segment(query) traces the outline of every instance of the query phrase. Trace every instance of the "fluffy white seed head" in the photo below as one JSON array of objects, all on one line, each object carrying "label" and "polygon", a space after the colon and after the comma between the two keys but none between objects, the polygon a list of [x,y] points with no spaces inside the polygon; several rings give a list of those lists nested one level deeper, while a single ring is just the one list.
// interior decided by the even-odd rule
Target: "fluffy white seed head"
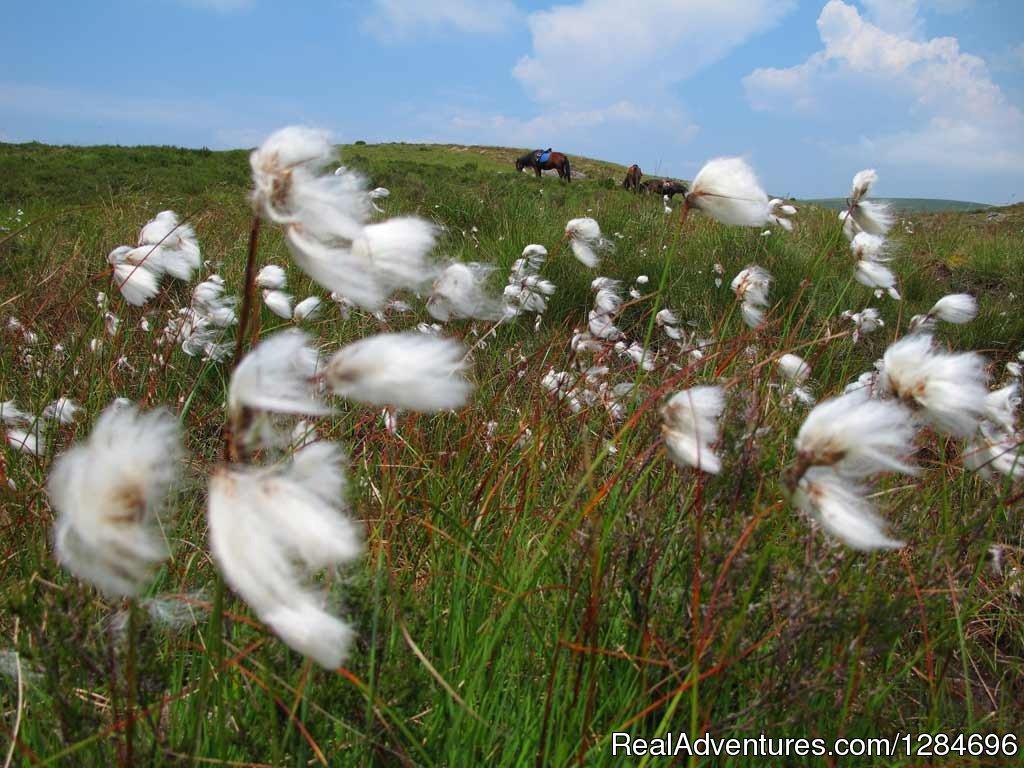
[{"label": "fluffy white seed head", "polygon": [[773,278],[767,270],[755,265],[751,265],[739,272],[731,283],[731,288],[739,300],[761,307],[767,307],[769,303],[768,294]]},{"label": "fluffy white seed head", "polygon": [[7,427],[4,431],[6,441],[14,450],[36,456],[42,456],[47,451],[47,441],[41,429],[41,424],[36,423],[30,427],[25,428]]},{"label": "fluffy white seed head", "polygon": [[353,243],[352,250],[357,259],[366,260],[381,291],[386,295],[398,289],[417,289],[434,278],[437,269],[426,259],[436,243],[436,229],[434,225],[424,220],[413,217],[399,217],[366,226],[359,237]]},{"label": "fluffy white seed head", "polygon": [[44,419],[52,420],[66,425],[74,422],[82,408],[71,399],[66,397],[60,397],[52,402],[44,408],[42,415]]},{"label": "fluffy white seed head", "polygon": [[661,410],[662,424],[661,430],[671,460],[679,466],[691,466],[708,473],[717,474],[721,469],[721,462],[711,446],[719,440],[719,420],[725,406],[724,392],[719,386],[700,386],[681,391],[672,396]]},{"label": "fluffy white seed head", "polygon": [[881,390],[892,395],[916,409],[936,428],[955,437],[968,438],[974,433],[985,411],[986,399],[989,393],[984,358],[976,353],[949,353],[937,350],[934,346],[932,336],[927,334],[912,334],[894,343],[885,351],[879,385]]},{"label": "fluffy white seed head", "polygon": [[235,437],[243,446],[287,444],[291,432],[276,427],[272,415],[315,416],[329,414],[331,410],[318,399],[313,381],[317,371],[317,353],[311,346],[307,335],[299,331],[291,330],[277,333],[264,339],[242,359],[231,376],[228,393],[228,417]]},{"label": "fluffy white seed head", "polygon": [[934,304],[928,314],[940,320],[954,324],[964,324],[971,321],[977,316],[978,310],[977,300],[969,294],[951,294],[943,297]]},{"label": "fluffy white seed head", "polygon": [[284,319],[291,319],[293,314],[292,303],[293,297],[289,294],[279,290],[263,290],[263,297],[264,303],[272,313]]},{"label": "fluffy white seed head", "polygon": [[807,380],[811,373],[811,367],[799,356],[788,352],[777,360],[777,364],[780,374],[787,380],[796,384],[800,384]]},{"label": "fluffy white seed head", "polygon": [[850,203],[854,205],[869,195],[871,187],[877,180],[878,176],[874,169],[867,169],[857,172],[853,178],[850,199]]},{"label": "fluffy white seed head", "polygon": [[321,305],[321,298],[314,296],[310,296],[297,304],[294,309],[292,314],[292,318],[296,323],[315,318],[319,313]]},{"label": "fluffy white seed head", "polygon": [[891,471],[913,474],[915,470],[905,461],[913,452],[913,441],[916,430],[911,412],[897,402],[867,399],[859,391],[823,401],[809,413],[798,433],[795,444],[800,460],[814,466],[830,466],[841,475],[851,478],[863,478],[880,472]]},{"label": "fluffy white seed head", "polygon": [[281,290],[285,288],[287,282],[285,270],[279,265],[269,264],[260,269],[256,277],[256,286],[262,289],[277,290]]},{"label": "fluffy white seed head", "polygon": [[737,157],[714,159],[705,164],[694,179],[690,192],[686,195],[686,206],[698,208],[722,223],[740,226],[761,226],[770,220],[769,199],[753,171],[745,161]]},{"label": "fluffy white seed head", "polygon": [[177,476],[182,452],[178,419],[164,411],[139,412],[133,405],[121,406],[111,405],[103,412],[86,441],[78,444],[58,457],[48,479],[47,490],[57,514],[55,529],[55,549],[59,563],[111,596],[137,596],[156,566],[168,555],[158,518]]},{"label": "fluffy white seed head", "polygon": [[322,372],[324,380],[335,394],[369,404],[379,406],[390,405],[414,411],[437,411],[458,408],[465,403],[473,387],[465,378],[465,348],[457,341],[411,332],[372,336],[342,347],[325,365]]},{"label": "fluffy white seed head", "polygon": [[297,451],[289,464],[265,469],[220,467],[210,480],[208,516],[210,542],[214,557],[228,584],[286,644],[328,668],[338,667],[346,656],[353,634],[350,627],[327,611],[319,591],[307,586],[314,572],[353,561],[362,551],[362,533],[344,513],[343,496],[345,483],[342,452],[332,443],[315,442]]},{"label": "fluffy white seed head", "polygon": [[297,171],[318,172],[334,159],[335,151],[326,132],[299,126],[290,126],[279,130],[269,136],[260,147],[251,153],[250,160],[254,181],[253,202],[256,209],[272,220],[278,220],[278,215],[287,214],[290,207],[292,178]]},{"label": "fluffy white seed head", "polygon": [[1007,433],[1014,433],[1017,428],[1017,415],[1021,404],[1020,383],[1015,381],[1008,385],[989,393],[985,400],[985,418],[992,424]]},{"label": "fluffy white seed head", "polygon": [[20,409],[13,400],[9,400],[0,402],[0,423],[7,424],[27,424],[34,420],[32,415]]},{"label": "fluffy white seed head", "polygon": [[584,217],[572,219],[566,224],[565,233],[570,239],[570,246],[576,258],[588,268],[596,268],[600,260],[600,252],[611,249],[611,243],[602,236],[599,224],[592,218]]},{"label": "fluffy white seed head", "polygon": [[891,270],[883,264],[874,261],[862,260],[856,263],[854,278],[857,282],[870,288],[885,290],[894,300],[900,300],[901,296],[896,287],[897,279]]},{"label": "fluffy white seed head", "polygon": [[800,480],[794,493],[794,502],[799,509],[820,523],[824,529],[850,547],[860,550],[893,549],[903,547],[904,543],[887,536],[885,521],[877,515],[867,499],[863,488],[827,467],[813,467],[805,473]]},{"label": "fluffy white seed head", "polygon": [[159,280],[158,276],[145,267],[134,265],[126,262],[114,265],[114,281],[122,295],[128,303],[134,306],[141,306],[158,293],[159,289]]},{"label": "fluffy white seed head", "polygon": [[498,320],[504,316],[504,310],[501,302],[486,291],[485,282],[494,269],[488,264],[453,262],[446,267],[434,282],[427,304],[427,311],[436,319],[443,322],[453,319],[465,319]]}]

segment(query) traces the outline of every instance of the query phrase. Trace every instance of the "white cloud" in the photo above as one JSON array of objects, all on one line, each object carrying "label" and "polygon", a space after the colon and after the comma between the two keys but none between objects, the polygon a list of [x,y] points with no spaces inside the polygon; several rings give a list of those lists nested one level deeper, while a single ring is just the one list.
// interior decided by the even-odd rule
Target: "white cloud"
[{"label": "white cloud", "polygon": [[[855,8],[839,0],[829,0],[816,22],[824,47],[801,64],[787,68],[759,68],[743,79],[748,101],[754,109],[787,111],[798,110],[826,115],[842,115],[844,122],[836,130],[861,133],[860,150],[874,152],[874,162],[1008,172],[1024,170],[1024,112],[1009,102],[1000,88],[991,80],[985,60],[961,51],[957,39],[950,36],[918,41],[910,37],[920,20],[894,17],[887,22],[904,30],[900,33],[891,32],[863,18]],[[887,101],[905,105],[905,113],[914,124],[908,129],[894,130],[891,126],[879,134],[878,124],[902,117],[879,107]],[[871,99],[867,109],[853,109],[849,103],[854,92],[864,100]]]},{"label": "white cloud", "polygon": [[676,154],[680,146],[692,140],[699,130],[678,98],[674,87],[721,59],[759,33],[774,25],[797,4],[795,0],[718,0],[709,3],[690,0],[650,0],[629,4],[616,0],[581,0],[571,5],[559,5],[527,16],[533,49],[517,63],[512,72],[538,107],[535,115],[527,118],[471,112],[457,113],[443,122],[445,130],[467,140],[524,146],[560,146],[661,169],[664,150]]},{"label": "white cloud", "polygon": [[445,28],[472,34],[496,34],[512,26],[520,14],[511,0],[415,0],[373,0],[373,10],[365,22],[366,28],[381,39],[400,39],[423,34],[431,34]]},{"label": "white cloud", "polygon": [[481,137],[476,140],[506,145],[530,147],[545,143],[565,146],[591,143],[609,132],[623,131],[633,135],[638,131],[649,132],[652,128],[679,143],[691,140],[698,128],[680,109],[670,107],[659,109],[648,108],[623,100],[602,108],[568,109],[552,109],[527,119],[474,112],[460,111],[449,117],[448,124],[457,137]]},{"label": "white cloud", "polygon": [[564,5],[530,14],[528,21],[533,40],[533,52],[519,60],[513,73],[536,100],[549,103],[598,104],[621,99],[635,99],[637,93],[662,95],[667,87],[684,80],[720,59],[758,33],[774,25],[795,6],[794,0],[720,0],[700,3],[689,0],[647,0],[631,3],[614,0],[585,0],[575,5]]},{"label": "white cloud", "polygon": [[865,10],[867,18],[874,24],[885,31],[904,36],[916,38],[923,33],[924,21],[918,16],[919,6],[918,0],[860,0]]}]

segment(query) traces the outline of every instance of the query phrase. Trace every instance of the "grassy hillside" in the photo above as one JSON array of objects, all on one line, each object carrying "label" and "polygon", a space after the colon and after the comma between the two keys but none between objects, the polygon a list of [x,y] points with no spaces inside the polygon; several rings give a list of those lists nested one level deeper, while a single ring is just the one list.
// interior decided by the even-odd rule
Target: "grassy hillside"
[{"label": "grassy hillside", "polygon": [[[156,343],[166,319],[189,302],[191,287],[172,281],[144,308],[129,307],[113,285],[105,257],[159,210],[174,208],[195,226],[207,265],[235,296],[241,294],[251,220],[247,155],[159,148],[0,146],[0,397],[36,415],[57,396],[72,397],[85,411],[74,424],[46,426],[49,447],[38,457],[4,446],[0,503],[3,509],[0,680],[5,738],[23,765],[110,765],[125,761],[128,733],[139,765],[613,765],[613,733],[832,738],[959,732],[1022,736],[1024,648],[1020,571],[1024,498],[1021,481],[989,480],[963,469],[964,444],[926,430],[918,439],[918,476],[884,475],[872,487],[872,500],[906,548],[866,555],[837,543],[791,505],[781,477],[795,462],[793,439],[807,414],[775,372],[778,355],[796,351],[812,366],[807,386],[819,399],[838,394],[943,294],[966,291],[977,295],[982,311],[971,324],[939,326],[940,343],[986,354],[993,387],[1024,346],[1024,211],[922,215],[894,233],[893,262],[903,301],[881,298],[852,280],[853,262],[833,212],[811,205],[800,211],[795,233],[725,227],[695,213],[680,227],[679,211],[618,189],[621,167],[579,159],[589,178],[573,184],[514,173],[511,149],[401,145],[344,146],[342,159],[391,191],[385,215],[419,214],[442,227],[436,257],[495,265],[494,292],[527,243],[544,243],[552,254],[542,271],[558,288],[539,324],[450,321],[442,331],[471,347],[472,400],[464,409],[436,416],[401,412],[393,434],[378,409],[345,402],[316,424],[321,437],[342,442],[349,457],[348,505],[365,533],[365,554],[356,566],[317,585],[359,634],[344,669],[325,671],[287,648],[221,583],[209,553],[205,516],[207,476],[220,459],[229,368]],[[105,598],[57,566],[51,548],[54,514],[44,488],[54,456],[85,436],[101,410],[117,396],[173,410],[187,435],[188,469],[163,525],[172,551],[130,623],[125,603]],[[609,385],[634,383],[618,421],[599,403],[574,413],[541,385],[546,371],[575,371],[572,332],[586,326],[598,274],[639,289],[616,321],[628,338],[658,354],[650,372],[609,350],[583,363],[607,365]],[[666,458],[657,410],[676,390],[707,383],[727,388],[719,475],[677,468]],[[324,314],[304,324],[324,353],[369,334],[430,322],[422,297],[403,295],[413,310],[345,314],[292,263],[279,228],[263,224],[257,262],[286,266],[290,293],[324,297]],[[746,327],[728,282],[751,262],[775,275],[765,325]],[[567,219],[592,215],[613,245],[596,271],[585,268],[561,241]],[[702,356],[676,345],[654,322],[665,307],[705,343]],[[878,307],[886,326],[854,344],[841,311]],[[1011,765],[1010,758],[954,754],[948,765]],[[785,765],[853,765],[842,758],[791,757]],[[260,337],[289,325],[262,307]],[[764,765],[763,758],[734,758],[703,765]],[[991,546],[1002,546],[1000,572],[989,562]],[[901,751],[879,765],[912,763]],[[121,321],[112,336],[105,310]]]}]

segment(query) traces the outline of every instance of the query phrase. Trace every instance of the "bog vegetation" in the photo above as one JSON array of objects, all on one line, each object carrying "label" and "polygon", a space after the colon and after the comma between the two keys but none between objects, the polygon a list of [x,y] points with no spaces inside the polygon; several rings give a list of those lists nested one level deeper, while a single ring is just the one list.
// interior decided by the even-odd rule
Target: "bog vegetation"
[{"label": "bog vegetation", "polygon": [[[1018,383],[1024,339],[1024,210],[897,215],[882,242],[867,195],[857,217],[793,201],[731,203],[698,177],[692,208],[620,190],[620,167],[573,158],[578,184],[514,173],[515,149],[365,145],[342,147],[340,163],[365,175],[366,188],[342,174],[316,188],[356,195],[372,219],[344,223],[371,254],[398,252],[370,282],[318,260],[342,226],[322,210],[296,218],[279,169],[264,167],[249,316],[242,308],[253,221],[248,153],[149,148],[0,146],[0,395],[4,420],[0,687],[9,760],[23,764],[550,765],[611,763],[611,734],[870,736],[901,731],[1018,733],[1024,697],[1024,555]],[[156,533],[157,550],[120,538],[124,526]],[[126,514],[112,524],[102,500],[113,486]],[[146,221],[157,244],[135,254]],[[423,266],[429,279],[415,287],[407,272]],[[400,234],[368,222],[404,221]],[[290,532],[300,519],[322,527]]]}]

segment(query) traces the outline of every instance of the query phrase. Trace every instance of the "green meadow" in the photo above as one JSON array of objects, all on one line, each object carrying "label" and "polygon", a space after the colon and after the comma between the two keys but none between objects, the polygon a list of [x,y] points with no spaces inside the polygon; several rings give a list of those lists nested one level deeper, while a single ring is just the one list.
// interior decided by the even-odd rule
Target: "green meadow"
[{"label": "green meadow", "polygon": [[[543,243],[551,254],[541,273],[558,287],[537,327],[530,315],[505,325],[453,320],[442,331],[470,346],[474,394],[465,409],[439,415],[399,414],[392,434],[379,409],[342,404],[316,428],[348,451],[350,513],[365,529],[365,555],[352,569],[322,576],[322,590],[359,635],[343,669],[326,671],[286,648],[219,580],[206,537],[206,479],[220,457],[229,367],[155,345],[168,314],[189,303],[191,286],[170,280],[144,308],[126,305],[112,282],[106,256],[159,211],[172,208],[195,227],[207,267],[241,296],[251,220],[248,153],[154,148],[0,146],[0,397],[36,414],[58,396],[71,397],[85,409],[75,424],[46,426],[49,448],[39,457],[3,447],[0,624],[0,742],[13,765],[125,765],[129,738],[136,765],[521,766],[648,764],[648,758],[612,756],[613,734],[822,738],[971,733],[1024,736],[1024,577],[1024,485],[967,472],[959,442],[930,433],[918,440],[918,476],[883,476],[871,499],[906,548],[867,555],[842,546],[791,505],[782,482],[807,407],[789,402],[772,360],[792,350],[811,364],[809,387],[819,399],[838,394],[945,293],[970,292],[980,300],[977,320],[937,330],[942,344],[986,355],[994,387],[1024,347],[1024,207],[915,213],[891,234],[903,301],[879,297],[853,280],[853,260],[834,209],[801,204],[794,233],[723,226],[694,212],[681,224],[680,205],[622,191],[622,166],[573,157],[585,177],[571,183],[514,172],[515,149],[405,144],[343,146],[340,159],[390,191],[385,214],[417,214],[442,226],[436,259],[492,263],[495,293],[526,244]],[[117,396],[175,412],[187,435],[187,476],[163,525],[172,552],[127,628],[125,609],[59,568],[51,548],[54,516],[44,486],[54,456],[85,436],[101,410]],[[610,382],[635,384],[622,422],[597,406],[572,414],[540,385],[545,372],[573,369],[573,330],[585,328],[598,274],[625,282],[650,277],[617,322],[630,338],[658,352],[654,371],[609,356]],[[727,388],[719,476],[678,468],[664,455],[657,408],[676,390],[714,382]],[[324,298],[323,313],[302,325],[326,352],[366,335],[431,322],[422,297],[404,296],[412,312],[344,313],[292,263],[279,230],[263,225],[256,263],[285,266],[291,294]],[[728,282],[751,263],[775,275],[765,325],[746,327]],[[784,765],[1010,765],[1022,759],[961,754],[912,759],[899,753],[887,758],[788,757]],[[566,221],[590,215],[614,245],[594,271],[576,261],[562,239]],[[709,344],[700,358],[682,352],[653,321],[665,307]],[[853,344],[843,310],[880,309],[885,326]],[[701,765],[764,766],[761,757],[699,759]],[[262,309],[259,336],[291,324]],[[98,291],[121,322],[108,336]],[[835,178],[836,196],[845,194],[850,179]],[[991,547],[1002,547],[1000,569],[991,562]]]}]

